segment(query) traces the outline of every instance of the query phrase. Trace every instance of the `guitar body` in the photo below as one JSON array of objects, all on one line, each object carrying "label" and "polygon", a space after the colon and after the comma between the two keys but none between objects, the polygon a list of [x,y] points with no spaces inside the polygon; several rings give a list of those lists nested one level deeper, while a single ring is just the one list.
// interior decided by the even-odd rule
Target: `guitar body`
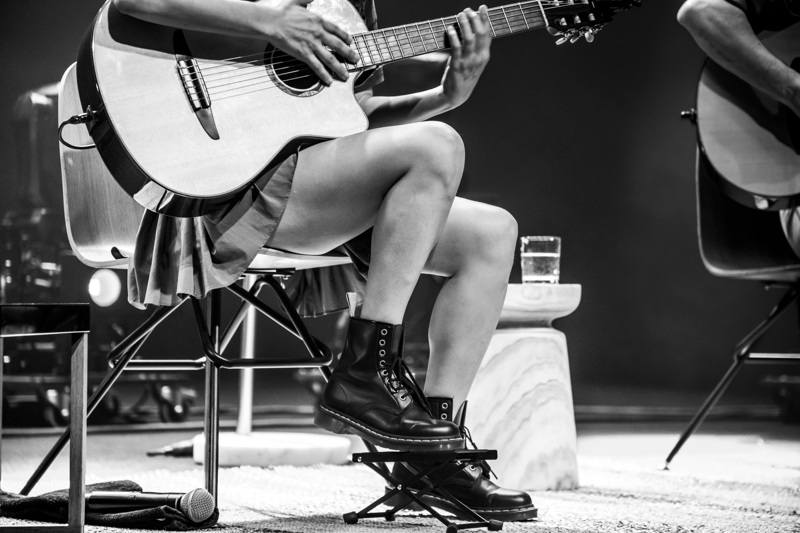
[{"label": "guitar body", "polygon": [[[719,183],[730,197],[749,207],[773,210],[795,206],[800,192],[800,120],[786,107],[752,87],[712,61],[707,61],[702,72],[697,95],[697,116],[699,143],[719,177]],[[767,48],[788,65],[792,65],[800,51],[800,22],[780,32],[762,37]]]},{"label": "guitar body", "polygon": [[[104,162],[123,189],[147,209],[173,216],[193,216],[202,214],[234,196],[303,143],[344,136],[366,130],[369,122],[352,95],[356,74],[327,88],[312,75],[298,78],[297,71],[308,68],[271,47],[265,42],[176,29],[146,22],[120,13],[109,0],[100,10],[81,47],[78,62],[78,86],[82,106],[100,112],[88,127]],[[309,7],[352,32],[366,31],[363,21],[348,0],[315,0]]]}]

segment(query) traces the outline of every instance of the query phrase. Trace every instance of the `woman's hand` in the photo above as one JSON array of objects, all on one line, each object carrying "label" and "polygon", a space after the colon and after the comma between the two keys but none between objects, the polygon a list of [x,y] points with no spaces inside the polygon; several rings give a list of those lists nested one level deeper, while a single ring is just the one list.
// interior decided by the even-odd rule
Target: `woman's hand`
[{"label": "woman's hand", "polygon": [[460,38],[454,27],[448,28],[447,33],[452,52],[442,80],[442,85],[444,97],[452,107],[457,107],[468,99],[477,83],[490,57],[490,49],[492,34],[487,7],[483,4],[477,13],[471,9],[467,9],[457,16],[460,29]]},{"label": "woman's hand", "polygon": [[270,21],[269,39],[276,47],[308,64],[318,77],[328,86],[333,82],[331,72],[343,81],[348,79],[347,70],[334,53],[354,64],[359,60],[358,54],[350,48],[351,39],[348,33],[337,25],[310,11],[305,7],[314,0],[283,0],[274,5],[275,12]]}]

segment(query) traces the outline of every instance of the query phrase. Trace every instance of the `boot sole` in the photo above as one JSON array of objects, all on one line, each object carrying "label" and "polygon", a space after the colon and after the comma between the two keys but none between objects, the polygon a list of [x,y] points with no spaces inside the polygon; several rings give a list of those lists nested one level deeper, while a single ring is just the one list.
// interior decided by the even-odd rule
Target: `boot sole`
[{"label": "boot sole", "polygon": [[[494,509],[485,509],[474,507],[470,508],[486,520],[497,520],[502,522],[511,521],[524,521],[538,518],[538,509],[532,505],[525,507]],[[428,505],[452,514],[462,520],[472,520],[475,518],[468,515],[461,509],[446,499],[434,494],[429,493],[418,497]],[[395,507],[402,504],[402,508],[417,511],[425,511],[420,505],[403,493],[399,493],[385,501],[384,505]],[[417,495],[418,491],[407,486],[408,490]],[[392,490],[387,488],[386,492]]]},{"label": "boot sole", "polygon": [[314,422],[316,426],[331,432],[339,434],[351,434],[360,437],[374,445],[392,450],[403,451],[442,451],[461,450],[465,447],[463,438],[412,438],[395,436],[377,431],[343,414],[320,405],[317,409]]}]

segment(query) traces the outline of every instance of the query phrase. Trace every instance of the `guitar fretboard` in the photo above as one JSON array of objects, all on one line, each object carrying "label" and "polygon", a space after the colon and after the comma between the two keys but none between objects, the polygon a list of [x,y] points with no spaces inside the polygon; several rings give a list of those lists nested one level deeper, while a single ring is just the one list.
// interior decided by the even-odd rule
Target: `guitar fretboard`
[{"label": "guitar fretboard", "polygon": [[[446,29],[451,26],[460,26],[456,16],[443,18],[360,33],[353,35],[353,47],[362,58],[353,70],[375,67],[397,60],[445,49],[449,47],[446,36]],[[498,37],[535,29],[546,27],[547,21],[541,0],[536,0],[492,8],[488,10],[491,30],[493,37]]]}]

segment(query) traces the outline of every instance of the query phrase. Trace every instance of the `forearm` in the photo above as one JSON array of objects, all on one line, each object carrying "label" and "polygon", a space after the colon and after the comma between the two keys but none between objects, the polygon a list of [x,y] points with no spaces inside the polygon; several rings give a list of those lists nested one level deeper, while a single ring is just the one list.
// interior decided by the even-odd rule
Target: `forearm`
[{"label": "forearm", "polygon": [[274,19],[271,15],[273,8],[263,3],[257,3],[235,0],[114,0],[115,5],[121,12],[149,22],[185,29],[219,33],[233,36],[267,38]]},{"label": "forearm", "polygon": [[678,20],[689,32],[704,52],[716,62],[745,81],[779,101],[796,108],[800,89],[800,76],[776,57],[766,48],[755,34],[743,10],[725,0],[689,0],[681,8],[678,14]]},{"label": "forearm", "polygon": [[441,86],[424,91],[400,96],[375,96],[369,93],[360,93],[357,97],[362,108],[369,119],[371,128],[384,127],[423,121],[450,110],[456,106],[446,98]]}]

